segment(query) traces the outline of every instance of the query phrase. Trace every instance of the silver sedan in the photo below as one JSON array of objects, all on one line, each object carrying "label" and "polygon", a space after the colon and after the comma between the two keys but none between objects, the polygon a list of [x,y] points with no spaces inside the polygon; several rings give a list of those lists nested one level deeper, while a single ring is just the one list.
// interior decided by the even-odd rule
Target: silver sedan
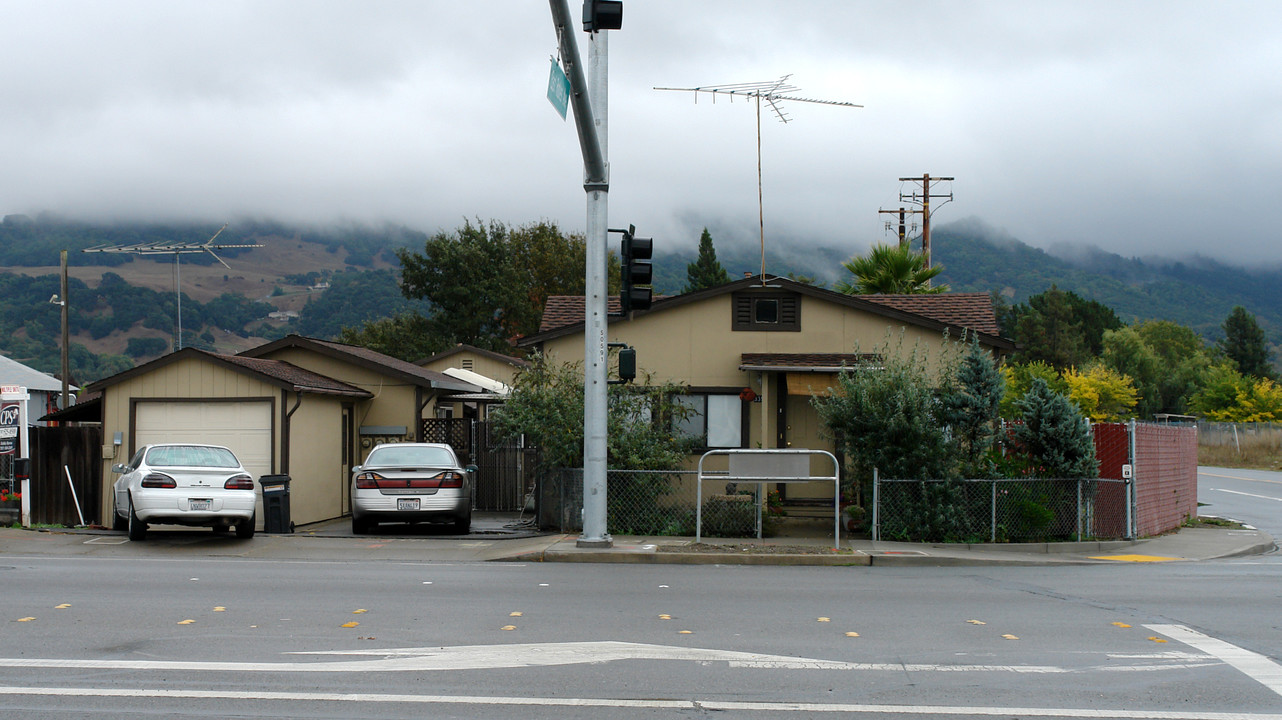
[{"label": "silver sedan", "polygon": [[447,521],[452,523],[455,534],[466,534],[470,530],[473,465],[464,470],[450,445],[430,443],[379,444],[370,453],[363,465],[354,468],[351,490],[352,528],[355,533],[367,532],[379,522]]}]

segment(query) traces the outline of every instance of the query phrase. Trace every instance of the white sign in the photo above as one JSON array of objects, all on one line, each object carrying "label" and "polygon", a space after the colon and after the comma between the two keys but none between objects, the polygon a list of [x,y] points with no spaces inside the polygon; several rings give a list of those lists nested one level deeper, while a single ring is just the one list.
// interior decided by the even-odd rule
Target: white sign
[{"label": "white sign", "polygon": [[0,399],[7,400],[25,400],[30,398],[25,387],[12,385],[4,385],[0,387]]}]

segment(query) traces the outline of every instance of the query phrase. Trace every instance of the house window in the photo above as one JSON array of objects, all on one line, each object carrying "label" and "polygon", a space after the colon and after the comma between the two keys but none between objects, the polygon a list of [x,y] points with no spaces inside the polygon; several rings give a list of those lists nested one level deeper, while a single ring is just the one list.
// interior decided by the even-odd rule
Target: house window
[{"label": "house window", "polygon": [[800,315],[800,295],[770,290],[734,294],[732,301],[732,331],[772,331],[797,332],[801,330]]},{"label": "house window", "polygon": [[674,421],[674,430],[684,435],[703,439],[703,446],[710,448],[742,448],[744,443],[742,402],[737,395],[725,394],[691,394],[675,397],[676,403],[688,410],[687,417]]}]

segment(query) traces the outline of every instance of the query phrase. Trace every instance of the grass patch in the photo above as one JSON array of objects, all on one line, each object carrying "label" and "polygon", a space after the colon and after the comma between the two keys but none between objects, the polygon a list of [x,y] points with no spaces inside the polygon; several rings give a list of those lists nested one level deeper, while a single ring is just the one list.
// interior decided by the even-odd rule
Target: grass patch
[{"label": "grass patch", "polygon": [[1241,523],[1223,518],[1198,516],[1190,518],[1183,523],[1183,527],[1189,528],[1204,527],[1214,527],[1235,529],[1239,529],[1243,527]]},{"label": "grass patch", "polygon": [[1269,470],[1275,471],[1282,470],[1282,430],[1276,431],[1238,435],[1236,443],[1231,439],[1226,443],[1213,444],[1199,444],[1198,453],[1198,465]]}]

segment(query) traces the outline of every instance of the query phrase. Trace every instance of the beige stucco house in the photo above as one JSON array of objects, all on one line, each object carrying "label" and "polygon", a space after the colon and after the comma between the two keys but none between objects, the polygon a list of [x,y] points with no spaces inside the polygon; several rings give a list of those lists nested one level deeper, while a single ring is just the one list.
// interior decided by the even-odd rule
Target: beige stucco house
[{"label": "beige stucco house", "polygon": [[502,401],[517,374],[529,365],[528,360],[461,343],[453,347],[416,363],[422,367],[480,385],[485,389],[482,393],[455,395],[452,402],[441,402],[436,405],[438,417],[486,419],[489,406]]},{"label": "beige stucco house", "polygon": [[290,336],[231,357],[187,348],[90,385],[100,394],[103,429],[103,518],[111,518],[111,464],[127,460],[138,448],[147,443],[185,441],[207,442],[231,447],[255,478],[272,473],[291,476],[291,519],[298,525],[342,516],[349,511],[349,473],[378,442],[422,440],[424,418],[433,417],[435,403],[445,395],[480,391],[475,385],[363,348],[298,336]]},{"label": "beige stucco house", "polygon": [[[609,320],[608,341],[625,343],[636,349],[638,369],[658,380],[687,384],[690,394],[682,401],[695,412],[682,430],[706,438],[706,448],[800,448],[832,450],[832,443],[823,437],[811,396],[828,391],[842,367],[857,365],[862,354],[879,352],[891,336],[893,347],[911,349],[918,344],[937,359],[946,333],[955,340],[965,331],[975,332],[981,344],[999,356],[1014,350],[1014,344],[1000,336],[990,297],[982,293],[850,296],[770,275],[747,278],[707,290],[656,299],[649,310]],[[583,361],[583,297],[557,296],[548,299],[541,330],[518,344],[566,362]],[[831,495],[831,488],[808,484],[780,488],[793,497]]]}]

